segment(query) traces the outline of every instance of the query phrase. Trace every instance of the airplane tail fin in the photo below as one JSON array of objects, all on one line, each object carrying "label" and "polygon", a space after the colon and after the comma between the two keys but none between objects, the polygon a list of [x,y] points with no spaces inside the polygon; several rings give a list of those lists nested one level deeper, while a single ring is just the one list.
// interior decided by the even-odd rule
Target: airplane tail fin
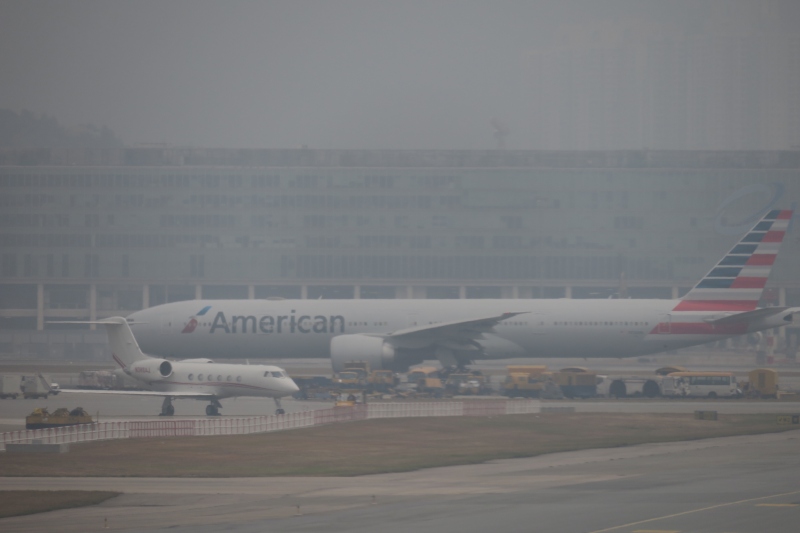
[{"label": "airplane tail fin", "polygon": [[116,363],[124,370],[135,362],[151,358],[142,352],[138,344],[126,319],[122,317],[111,317],[94,321],[51,321],[48,323],[73,324],[89,324],[102,325],[106,327],[108,338],[110,348],[112,352],[112,356]]},{"label": "airplane tail fin", "polygon": [[792,216],[792,210],[772,210],[764,216],[714,268],[692,289],[679,302],[673,311],[725,311],[744,312],[756,309]]},{"label": "airplane tail fin", "polygon": [[106,327],[109,343],[112,353],[112,357],[124,370],[135,362],[151,358],[142,352],[125,318],[121,317],[111,317],[102,321]]}]

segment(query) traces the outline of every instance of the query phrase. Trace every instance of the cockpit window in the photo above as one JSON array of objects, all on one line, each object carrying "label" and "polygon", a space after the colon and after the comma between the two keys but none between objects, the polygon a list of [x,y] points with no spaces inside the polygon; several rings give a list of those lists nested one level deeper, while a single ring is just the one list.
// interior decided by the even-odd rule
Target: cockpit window
[{"label": "cockpit window", "polygon": [[284,377],[284,373],[280,371],[272,371],[271,374],[274,378],[275,377],[279,378]]}]

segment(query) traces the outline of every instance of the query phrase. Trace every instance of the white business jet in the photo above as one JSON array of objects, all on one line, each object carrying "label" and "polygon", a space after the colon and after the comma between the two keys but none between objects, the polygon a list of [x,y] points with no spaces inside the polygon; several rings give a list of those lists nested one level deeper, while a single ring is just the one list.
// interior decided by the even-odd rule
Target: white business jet
[{"label": "white business jet", "polygon": [[98,324],[106,327],[113,358],[126,374],[151,390],[141,391],[83,390],[61,390],[66,393],[101,394],[117,394],[164,397],[160,416],[172,416],[174,412],[173,399],[192,399],[208,401],[205,413],[210,416],[219,415],[220,399],[243,396],[274,398],[277,407],[276,414],[284,414],[280,401],[282,397],[289,396],[298,391],[298,387],[282,368],[268,365],[219,364],[207,359],[191,359],[175,361],[151,357],[142,352],[125,318],[111,317],[102,320],[86,322],[57,322],[65,323]]}]

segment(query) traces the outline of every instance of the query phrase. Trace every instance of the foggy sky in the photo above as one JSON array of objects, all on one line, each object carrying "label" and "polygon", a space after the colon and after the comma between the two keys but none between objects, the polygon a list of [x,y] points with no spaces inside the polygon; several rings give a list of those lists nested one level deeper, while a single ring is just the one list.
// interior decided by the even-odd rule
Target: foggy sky
[{"label": "foggy sky", "polygon": [[[800,2],[785,0],[534,0],[477,2],[465,0],[354,0],[220,1],[192,0],[80,1],[0,0],[0,108],[54,115],[64,125],[108,125],[125,143],[167,143],[178,146],[293,148],[305,145],[315,148],[494,148],[491,121],[496,117],[509,128],[507,148],[638,148],[628,136],[587,137],[572,144],[574,125],[565,124],[560,145],[545,146],[546,135],[535,111],[552,105],[533,85],[550,72],[531,72],[530,55],[560,58],[558,49],[585,45],[563,42],[569,26],[590,34],[595,22],[627,20],[630,27],[654,27],[669,51],[685,42],[722,34],[749,35],[755,43],[768,36],[795,32],[800,18]],[[778,75],[777,89],[752,79],[737,102],[758,109],[741,119],[755,133],[740,140],[716,136],[714,126],[700,138],[711,148],[783,148],[800,143],[793,125],[770,124],[781,119],[781,98],[796,99],[798,68],[790,49],[769,68],[789,70],[785,81]],[[658,105],[658,83],[635,109],[645,118],[628,117],[618,127],[635,132],[640,120],[645,135],[670,113],[670,106]],[[685,129],[698,128],[690,122],[694,109],[689,101],[684,111],[686,125],[678,121],[669,132],[652,134],[651,148],[669,148]],[[592,100],[593,78],[585,79],[577,98]],[[719,82],[709,81],[709,86],[730,84],[722,74]],[[671,99],[683,105],[683,93]],[[624,45],[633,50],[641,48],[633,42]],[[638,74],[625,77],[638,84]],[[723,107],[714,113],[729,115]],[[726,123],[715,128],[732,129]]]}]

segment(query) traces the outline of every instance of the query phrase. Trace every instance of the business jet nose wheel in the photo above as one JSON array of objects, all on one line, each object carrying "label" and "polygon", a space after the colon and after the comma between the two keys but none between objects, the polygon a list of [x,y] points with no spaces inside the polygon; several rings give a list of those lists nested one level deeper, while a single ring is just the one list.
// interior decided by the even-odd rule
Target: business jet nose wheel
[{"label": "business jet nose wheel", "polygon": [[274,398],[275,403],[277,408],[275,412],[276,415],[281,415],[285,414],[285,410],[281,407],[280,399],[278,398]]}]

